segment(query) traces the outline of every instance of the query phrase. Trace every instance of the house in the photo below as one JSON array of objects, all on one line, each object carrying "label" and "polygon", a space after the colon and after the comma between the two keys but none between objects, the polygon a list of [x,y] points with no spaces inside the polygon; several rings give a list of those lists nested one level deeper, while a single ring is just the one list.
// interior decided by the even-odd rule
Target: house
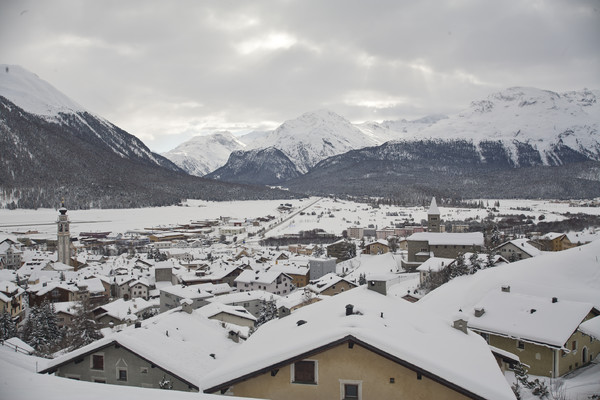
[{"label": "house", "polygon": [[23,304],[23,295],[26,291],[10,281],[0,281],[0,312],[5,312],[9,314],[13,320],[20,322],[24,311]]},{"label": "house", "polygon": [[600,311],[591,304],[554,297],[540,297],[511,291],[510,286],[505,285],[489,293],[476,305],[468,322],[468,327],[483,336],[490,345],[517,355],[523,363],[529,365],[529,373],[535,375],[558,377],[587,364],[600,353],[600,342],[582,332],[579,327],[582,323],[600,315]]},{"label": "house", "polygon": [[378,239],[377,241],[370,243],[366,245],[365,246],[362,253],[365,254],[369,254],[373,255],[382,254],[386,253],[390,251],[390,247],[388,241],[384,239]]},{"label": "house", "polygon": [[285,295],[289,293],[293,290],[292,278],[285,273],[274,270],[244,270],[235,280],[234,286],[241,292],[256,290],[262,290],[274,294],[281,295]]},{"label": "house", "polygon": [[292,285],[297,288],[303,287],[307,285],[310,279],[310,269],[308,266],[308,261],[305,262],[301,261],[289,261],[291,262],[279,263],[276,265],[271,267],[270,270],[282,272],[291,277],[292,281]]},{"label": "house", "polygon": [[236,329],[229,326],[224,328],[217,322],[209,320],[197,312],[187,313],[178,308],[124,329],[76,350],[49,361],[39,372],[85,381],[150,388],[169,388],[182,391],[198,391],[201,386],[202,377],[217,367],[225,356],[240,346],[229,338],[229,331]]},{"label": "house", "polygon": [[21,267],[23,260],[23,252],[21,248],[21,245],[18,241],[7,238],[4,238],[0,243],[0,269],[17,269]]},{"label": "house", "polygon": [[571,242],[566,234],[560,233],[551,232],[544,235],[539,238],[534,242],[539,245],[540,250],[545,251],[562,251],[576,246],[576,244]]},{"label": "house", "polygon": [[495,248],[496,253],[500,255],[510,262],[518,261],[520,260],[538,256],[544,253],[533,245],[532,245],[528,239],[522,238],[509,241],[502,244]]},{"label": "house", "polygon": [[272,300],[276,301],[280,300],[280,296],[261,290],[252,290],[254,291],[249,291],[233,293],[217,296],[207,299],[208,302],[226,304],[234,306],[242,306],[256,318],[260,316],[262,304],[263,302]]},{"label": "house", "polygon": [[262,326],[224,362],[204,379],[204,392],[273,399],[389,399],[394,398],[435,399],[514,399],[514,395],[484,340],[471,332],[454,329],[450,323],[431,314],[423,313],[407,302],[378,294],[365,288],[358,288],[301,308],[289,316],[272,321]]},{"label": "house", "polygon": [[195,309],[201,307],[207,304],[207,299],[213,297],[212,293],[203,290],[203,284],[199,284],[197,285],[192,285],[188,286],[182,285],[174,285],[165,287],[160,290],[160,311],[161,313],[180,306],[182,300],[187,299],[191,300],[193,304],[191,308]]},{"label": "house", "polygon": [[29,287],[27,291],[29,296],[29,306],[41,306],[46,301],[50,303],[73,301],[80,301],[89,298],[89,292],[86,285],[78,285],[73,282],[62,282],[51,281],[47,282],[43,282]]},{"label": "house", "polygon": [[257,318],[248,312],[244,307],[228,305],[216,302],[213,302],[198,309],[198,313],[210,319],[216,320],[240,326],[253,327],[256,325]]},{"label": "house", "polygon": [[317,280],[312,280],[306,288],[312,292],[321,295],[333,296],[346,291],[354,288],[358,286],[356,283],[347,280],[333,273],[329,273],[322,277]]},{"label": "house", "polygon": [[150,316],[156,313],[156,309],[159,307],[156,301],[147,301],[142,298],[137,298],[129,300],[118,299],[110,303],[100,306],[92,311],[97,322],[104,326],[127,324],[131,324],[141,319],[145,316]]},{"label": "house", "polygon": [[413,270],[429,258],[434,257],[455,258],[461,253],[472,251],[480,252],[484,244],[484,238],[482,232],[457,233],[421,232],[423,233],[416,233],[407,238],[408,246],[408,251],[407,258],[403,265],[407,270]]},{"label": "house", "polygon": [[129,283],[129,291],[131,299],[140,298],[147,300],[149,299],[149,295],[150,285],[148,281],[144,278],[140,278]]},{"label": "house", "polygon": [[310,277],[312,280],[316,280],[329,273],[335,273],[337,264],[335,258],[310,258],[309,261]]},{"label": "house", "polygon": [[431,257],[424,262],[415,270],[419,272],[419,278],[420,284],[423,284],[432,273],[438,272],[446,268],[455,262],[455,259],[450,258],[436,257]]},{"label": "house", "polygon": [[61,328],[70,326],[73,319],[77,312],[77,302],[69,301],[67,302],[61,302],[53,304],[54,312],[56,319],[57,327]]},{"label": "house", "polygon": [[219,267],[212,267],[210,274],[208,274],[198,278],[198,282],[218,284],[226,283],[230,286],[234,286],[235,279],[242,273],[244,269],[236,265],[231,264],[227,265],[223,265]]}]

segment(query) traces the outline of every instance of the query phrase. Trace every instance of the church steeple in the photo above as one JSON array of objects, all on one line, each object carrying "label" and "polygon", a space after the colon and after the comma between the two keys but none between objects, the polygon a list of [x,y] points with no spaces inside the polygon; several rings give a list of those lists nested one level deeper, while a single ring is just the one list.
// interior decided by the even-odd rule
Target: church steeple
[{"label": "church steeple", "polygon": [[435,197],[432,198],[429,210],[427,211],[428,221],[428,232],[441,232],[441,215],[439,210],[437,206]]},{"label": "church steeple", "polygon": [[68,219],[67,210],[64,204],[64,198],[61,203],[61,207],[59,210],[59,215],[57,223],[57,241],[58,257],[58,261],[67,265],[71,265],[71,250],[70,227],[70,223]]}]

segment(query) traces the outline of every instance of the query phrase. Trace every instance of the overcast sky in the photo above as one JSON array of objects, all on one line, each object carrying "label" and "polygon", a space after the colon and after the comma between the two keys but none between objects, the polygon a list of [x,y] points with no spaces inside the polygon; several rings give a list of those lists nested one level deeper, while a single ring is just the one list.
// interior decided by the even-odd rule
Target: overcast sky
[{"label": "overcast sky", "polygon": [[600,88],[600,0],[508,0],[496,1],[471,0],[309,1],[192,1],[0,0],[0,63],[19,64],[49,82],[84,107],[104,117],[144,141],[153,151],[164,152],[193,136],[219,130],[242,131],[273,128],[308,111],[326,108],[354,122],[390,119],[412,119],[435,113],[451,114],[467,107],[470,102],[511,86],[529,86],[556,91]]}]

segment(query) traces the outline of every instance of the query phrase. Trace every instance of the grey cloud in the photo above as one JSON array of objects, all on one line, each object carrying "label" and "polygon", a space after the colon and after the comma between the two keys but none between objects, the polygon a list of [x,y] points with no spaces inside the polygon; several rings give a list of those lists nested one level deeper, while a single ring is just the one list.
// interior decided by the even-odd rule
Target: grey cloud
[{"label": "grey cloud", "polygon": [[310,110],[327,107],[351,120],[413,118],[432,113],[450,113],[466,107],[470,101],[509,86],[521,85],[560,90],[600,87],[600,63],[597,45],[600,34],[600,13],[597,1],[508,1],[500,2],[465,0],[437,1],[315,1],[177,1],[101,1],[49,0],[44,2],[7,0],[0,7],[0,47],[5,63],[19,63],[56,86],[79,103],[145,140],[151,148],[162,151],[176,146],[182,138],[216,129],[276,124]]}]

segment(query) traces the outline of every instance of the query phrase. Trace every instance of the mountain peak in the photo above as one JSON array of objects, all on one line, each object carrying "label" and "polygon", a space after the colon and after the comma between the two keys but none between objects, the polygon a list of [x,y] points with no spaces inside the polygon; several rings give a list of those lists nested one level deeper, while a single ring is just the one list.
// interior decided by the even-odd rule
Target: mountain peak
[{"label": "mountain peak", "polygon": [[73,113],[86,111],[85,109],[47,82],[38,77],[37,75],[18,65],[14,65],[0,64],[0,96],[3,96],[16,105],[28,112],[38,115],[52,117],[58,116],[61,112]]}]

